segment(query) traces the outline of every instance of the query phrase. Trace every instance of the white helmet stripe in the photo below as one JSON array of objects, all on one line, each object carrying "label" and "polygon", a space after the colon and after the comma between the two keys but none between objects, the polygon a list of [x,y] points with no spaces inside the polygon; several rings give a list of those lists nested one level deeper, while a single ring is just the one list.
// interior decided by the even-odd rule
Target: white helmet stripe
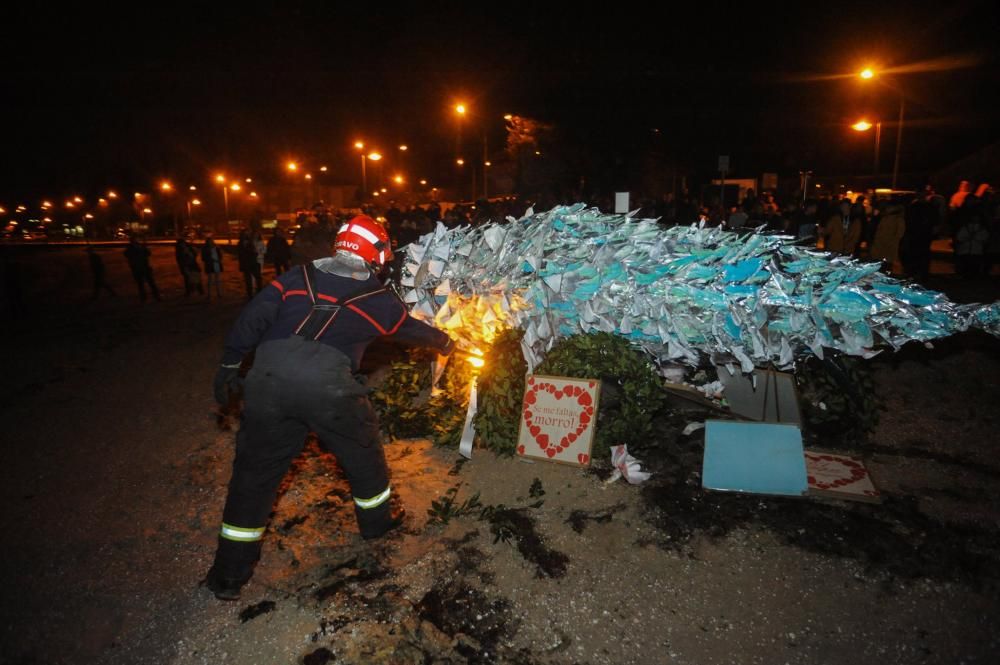
[{"label": "white helmet stripe", "polygon": [[384,264],[385,260],[385,256],[384,251],[380,251],[379,254],[379,262],[380,264]]},{"label": "white helmet stripe", "polygon": [[340,228],[338,231],[338,234],[344,232],[348,229],[349,225],[350,224],[344,223]]},{"label": "white helmet stripe", "polygon": [[355,224],[350,226],[349,231],[362,237],[373,245],[379,242],[379,238],[372,232],[365,228]]}]

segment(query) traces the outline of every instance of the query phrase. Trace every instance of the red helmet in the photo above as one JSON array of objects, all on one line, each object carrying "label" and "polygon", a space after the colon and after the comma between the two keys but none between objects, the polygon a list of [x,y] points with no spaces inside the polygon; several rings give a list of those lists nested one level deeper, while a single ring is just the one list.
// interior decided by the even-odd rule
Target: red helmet
[{"label": "red helmet", "polygon": [[335,247],[337,251],[346,251],[361,257],[368,263],[381,266],[392,259],[391,245],[388,234],[382,226],[370,217],[364,215],[360,215],[351,219],[340,228],[335,239]]}]

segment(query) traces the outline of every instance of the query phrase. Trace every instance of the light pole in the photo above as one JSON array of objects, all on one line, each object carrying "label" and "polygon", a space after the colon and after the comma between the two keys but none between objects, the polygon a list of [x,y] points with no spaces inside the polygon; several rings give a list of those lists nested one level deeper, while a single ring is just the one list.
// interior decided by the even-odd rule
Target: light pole
[{"label": "light pole", "polygon": [[[456,163],[460,166],[465,163],[462,157],[462,144],[461,140],[462,128],[462,122],[467,112],[467,107],[463,102],[459,102],[453,107],[456,119],[456,146],[455,150],[456,158]],[[461,201],[462,180],[460,175],[461,171],[459,170],[456,182],[456,197]],[[474,197],[474,190],[472,193]]]},{"label": "light pole", "polygon": [[360,151],[361,165],[362,202],[366,199],[367,195],[366,157],[364,150],[365,144],[361,141],[356,141],[354,144],[354,148]]},{"label": "light pole", "polygon": [[[171,216],[173,224],[174,236],[180,235],[178,217],[174,206],[172,203],[169,207],[171,212]],[[173,193],[173,187],[171,183],[167,181],[162,181],[159,188],[165,197]]]},{"label": "light pole", "polygon": [[[380,153],[373,151],[367,155],[367,159],[376,162],[378,168],[376,178],[376,189],[380,188],[382,179],[381,176],[382,171],[381,164],[382,156]],[[363,160],[365,157],[363,154]]]},{"label": "light pole", "polygon": [[800,184],[802,192],[802,205],[804,206],[806,201],[809,178],[813,173],[812,171],[805,170],[807,171],[799,171],[800,179]]},{"label": "light pole", "polygon": [[226,184],[226,180],[225,175],[220,173],[216,175],[216,181],[222,185],[222,189],[224,200],[224,224],[228,230],[229,213],[228,206],[228,187]]},{"label": "light pole", "polygon": [[[901,88],[886,81],[885,86],[894,90],[899,96],[899,108],[895,154],[891,187],[894,191],[897,186],[900,163],[900,157],[904,123],[905,111],[905,96]],[[862,81],[869,81],[876,78],[876,72],[870,68],[866,68],[858,73]]]},{"label": "light pole", "polygon": [[456,115],[456,155],[461,155],[461,127],[462,129],[461,121],[464,117],[467,111],[467,107],[464,103],[460,102],[453,107]]},{"label": "light pole", "polygon": [[398,147],[401,171],[405,173],[407,172],[407,163],[408,145],[404,144],[400,144]]},{"label": "light pole", "polygon": [[877,176],[879,171],[880,144],[881,126],[881,121],[878,121],[873,125],[866,120],[862,119],[852,125],[851,128],[856,131],[861,132],[867,131],[874,126],[875,128],[874,155],[874,165],[873,174]]}]

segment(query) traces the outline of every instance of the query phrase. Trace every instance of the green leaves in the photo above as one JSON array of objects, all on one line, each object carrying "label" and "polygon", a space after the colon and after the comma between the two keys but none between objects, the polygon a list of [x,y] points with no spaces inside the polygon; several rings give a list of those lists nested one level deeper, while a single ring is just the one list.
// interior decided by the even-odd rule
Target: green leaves
[{"label": "green leaves", "polygon": [[821,434],[833,434],[843,439],[861,438],[878,424],[881,405],[876,392],[876,388],[870,364],[861,359],[842,355],[822,359],[812,358],[799,364],[796,374],[796,382],[805,423]]},{"label": "green leaves", "polygon": [[480,499],[479,491],[458,505],[456,501],[457,493],[461,483],[448,489],[441,499],[432,501],[431,507],[427,512],[430,518],[427,524],[447,524],[452,519],[464,516],[483,509]]},{"label": "green leaves", "polygon": [[430,387],[430,368],[428,362],[419,362],[412,357],[409,361],[392,363],[390,372],[381,385],[372,395],[372,402],[379,415],[382,428],[392,438],[403,438],[426,435],[428,427],[428,415],[425,408],[414,403],[421,391]]},{"label": "green leaves", "polygon": [[486,353],[486,364],[480,374],[478,386],[479,393],[478,410],[473,422],[480,442],[487,448],[499,454],[511,456],[515,452],[521,416],[521,411],[527,367],[520,346],[523,331],[512,329],[500,334]]},{"label": "green leaves", "polygon": [[655,436],[654,419],[665,405],[665,396],[661,386],[661,380],[650,359],[622,337],[603,332],[577,335],[560,340],[537,369],[535,373],[576,378],[596,378],[602,382],[598,416],[591,456],[595,458],[605,458],[609,456],[611,446],[624,443],[633,451],[651,447]]}]

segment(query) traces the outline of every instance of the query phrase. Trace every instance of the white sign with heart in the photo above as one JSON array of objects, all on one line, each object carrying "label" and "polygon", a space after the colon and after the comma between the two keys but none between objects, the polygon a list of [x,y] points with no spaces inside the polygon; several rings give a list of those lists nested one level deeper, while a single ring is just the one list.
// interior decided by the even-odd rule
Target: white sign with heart
[{"label": "white sign with heart", "polygon": [[600,382],[595,379],[579,379],[538,375],[529,375],[526,382],[517,448],[517,455],[581,466],[588,466],[595,427],[599,395]]}]

